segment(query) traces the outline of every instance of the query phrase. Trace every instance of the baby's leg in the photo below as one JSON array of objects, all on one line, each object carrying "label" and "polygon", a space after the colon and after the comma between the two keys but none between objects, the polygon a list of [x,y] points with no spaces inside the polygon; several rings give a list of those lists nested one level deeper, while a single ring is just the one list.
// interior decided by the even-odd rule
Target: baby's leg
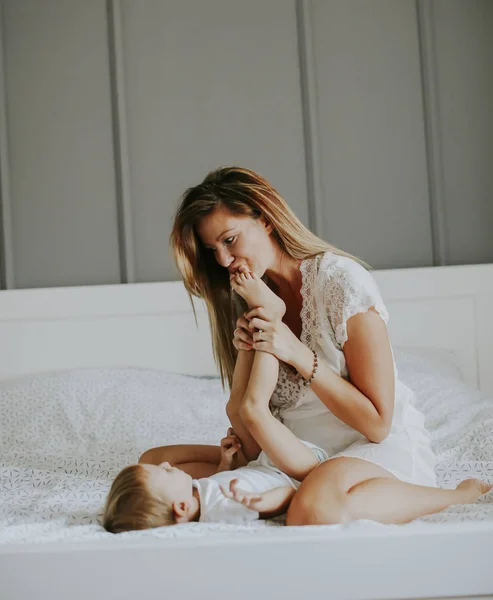
[{"label": "baby's leg", "polygon": [[230,397],[226,407],[226,412],[235,433],[239,439],[242,446],[241,450],[237,454],[237,466],[243,466],[248,462],[257,458],[261,449],[243,422],[240,413],[241,404],[247,388],[251,379],[252,366],[257,352],[239,350],[232,381]]},{"label": "baby's leg", "polygon": [[269,407],[270,398],[276,386],[279,368],[279,362],[276,357],[266,352],[256,351],[250,378],[241,407],[240,415],[244,424],[258,444],[276,466],[290,476],[298,480],[302,480],[320,463],[314,453],[284,425],[271,414]]},{"label": "baby's leg", "polygon": [[231,287],[246,301],[249,308],[253,308],[262,307],[267,309],[274,314],[282,318],[286,311],[286,306],[283,300],[274,293],[258,276],[253,273],[247,272],[237,273],[231,280]]},{"label": "baby's leg", "polygon": [[249,397],[268,408],[271,397],[276,387],[279,374],[279,360],[273,355],[267,352],[255,351],[250,376],[243,397]]},{"label": "baby's leg", "polygon": [[252,350],[248,351],[244,350],[239,350],[238,352],[233,375],[229,401],[228,399],[228,404],[234,405],[239,407],[244,396],[248,385],[251,378],[251,374],[256,351]]}]

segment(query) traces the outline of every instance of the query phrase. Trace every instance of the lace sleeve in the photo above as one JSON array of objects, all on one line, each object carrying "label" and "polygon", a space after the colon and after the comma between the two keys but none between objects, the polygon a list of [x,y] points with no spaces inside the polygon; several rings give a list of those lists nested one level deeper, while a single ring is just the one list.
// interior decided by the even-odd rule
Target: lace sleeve
[{"label": "lace sleeve", "polygon": [[326,314],[335,336],[335,339],[341,350],[347,340],[347,323],[348,319],[358,313],[363,313],[374,307],[384,322],[388,322],[388,313],[382,299],[377,285],[372,275],[362,265],[351,259],[344,257],[339,257],[323,271],[324,280],[324,302]]}]

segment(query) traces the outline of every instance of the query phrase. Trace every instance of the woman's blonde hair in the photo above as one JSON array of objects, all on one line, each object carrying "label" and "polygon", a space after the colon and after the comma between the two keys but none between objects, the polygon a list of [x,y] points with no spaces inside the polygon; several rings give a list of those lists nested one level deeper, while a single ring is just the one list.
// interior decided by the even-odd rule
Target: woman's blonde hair
[{"label": "woman's blonde hair", "polygon": [[217,263],[211,251],[205,249],[198,236],[196,228],[200,220],[221,206],[235,214],[249,216],[255,219],[262,217],[273,227],[272,232],[282,251],[299,261],[328,251],[354,259],[367,268],[364,262],[319,238],[303,225],[285,201],[266,179],[253,171],[238,167],[221,167],[209,173],[201,183],[186,190],[176,214],[170,242],[176,263],[192,302],[194,296],[205,300],[208,311],[212,337],[214,355],[224,385],[225,379],[231,385],[236,357],[236,351],[232,343],[236,319],[239,315],[238,305],[231,291],[228,271]]},{"label": "woman's blonde hair", "polygon": [[110,489],[105,505],[103,519],[103,525],[106,530],[113,533],[118,533],[126,531],[146,529],[175,524],[175,519],[172,506],[153,493],[147,484],[148,476],[146,469],[140,464],[126,466],[116,477]]}]

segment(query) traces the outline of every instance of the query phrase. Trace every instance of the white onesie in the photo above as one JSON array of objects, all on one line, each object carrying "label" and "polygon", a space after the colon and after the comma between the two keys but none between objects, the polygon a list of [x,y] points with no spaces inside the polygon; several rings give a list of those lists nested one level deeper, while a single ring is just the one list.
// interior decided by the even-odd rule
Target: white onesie
[{"label": "white onesie", "polygon": [[[272,463],[265,453],[261,452],[256,460],[249,462],[245,467],[241,467],[233,471],[226,471],[215,474],[209,477],[193,480],[193,485],[199,492],[201,508],[199,522],[218,522],[239,523],[259,519],[259,511],[252,510],[237,502],[224,496],[220,490],[220,486],[227,488],[231,480],[237,478],[239,487],[244,490],[250,492],[262,493],[275,488],[289,485],[294,489],[299,488],[300,482],[286,475]],[[321,463],[329,457],[325,451],[305,441],[304,444],[311,448]]]}]

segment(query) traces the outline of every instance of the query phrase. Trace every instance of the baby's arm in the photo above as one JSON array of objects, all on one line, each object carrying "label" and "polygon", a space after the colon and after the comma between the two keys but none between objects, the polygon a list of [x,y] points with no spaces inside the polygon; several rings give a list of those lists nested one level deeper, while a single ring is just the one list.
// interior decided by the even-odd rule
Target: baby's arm
[{"label": "baby's arm", "polygon": [[290,503],[296,491],[296,490],[289,486],[284,486],[282,487],[274,488],[261,494],[262,497],[260,505],[256,509],[259,513],[259,519],[265,519],[272,518],[283,514],[287,512]]},{"label": "baby's arm", "polygon": [[279,363],[276,357],[266,352],[256,351],[252,368],[251,374],[239,413],[243,423],[261,448],[278,468],[289,476],[301,481],[319,464],[319,460],[311,449],[306,446],[303,442],[284,425],[271,414],[269,407],[269,400],[277,382]]},{"label": "baby's arm", "polygon": [[230,484],[228,489],[221,486],[220,489],[225,496],[245,506],[250,509],[258,512],[261,519],[268,519],[285,513],[296,491],[290,486],[283,486],[275,488],[259,494],[244,491],[237,487],[238,479],[233,479]]}]

